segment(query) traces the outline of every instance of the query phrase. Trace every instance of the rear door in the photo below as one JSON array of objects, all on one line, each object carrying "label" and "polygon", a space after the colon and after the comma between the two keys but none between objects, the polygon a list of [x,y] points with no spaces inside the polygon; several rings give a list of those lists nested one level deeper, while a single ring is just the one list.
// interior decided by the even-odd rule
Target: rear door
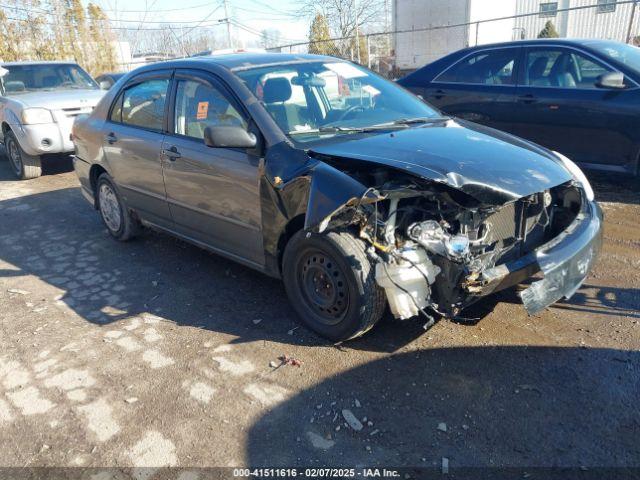
[{"label": "rear door", "polygon": [[626,104],[635,102],[633,88],[622,90],[602,89],[595,86],[599,75],[616,70],[588,53],[570,47],[550,46],[526,48],[518,95],[517,107],[514,111],[516,121],[515,130],[518,135],[557,151],[581,163],[617,168],[632,162],[635,156],[633,133],[629,128],[633,121]]},{"label": "rear door", "polygon": [[516,81],[521,47],[506,47],[496,49],[476,50],[441,72],[426,88],[424,94],[425,100],[448,114],[505,131],[511,131],[513,127],[512,109],[515,104],[517,91]]},{"label": "rear door", "polygon": [[205,145],[203,139],[205,126],[237,126],[248,129],[249,119],[242,107],[222,82],[212,75],[197,71],[176,70],[172,94],[171,110],[167,135],[162,144],[162,153],[168,203],[178,233],[232,256],[259,265],[264,264],[259,193],[259,171],[261,158],[246,149],[228,148],[213,148]]},{"label": "rear door", "polygon": [[171,220],[167,202],[160,155],[161,146],[164,136],[168,89],[172,72],[168,70],[151,72],[139,75],[125,85],[112,105],[108,118],[103,129],[103,146],[109,169],[128,205],[137,211],[144,218],[161,226],[171,226]]}]

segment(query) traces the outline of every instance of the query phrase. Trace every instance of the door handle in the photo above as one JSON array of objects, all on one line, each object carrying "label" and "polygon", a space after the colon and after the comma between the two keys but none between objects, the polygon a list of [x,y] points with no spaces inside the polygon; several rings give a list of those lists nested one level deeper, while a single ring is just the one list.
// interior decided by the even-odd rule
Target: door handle
[{"label": "door handle", "polygon": [[440,89],[435,92],[435,93],[430,96],[438,100],[443,98],[446,96],[446,92],[444,90]]},{"label": "door handle", "polygon": [[522,95],[518,97],[518,101],[522,103],[529,104],[534,103],[537,101],[536,97],[532,94],[525,94],[527,95]]},{"label": "door handle", "polygon": [[113,144],[117,142],[117,138],[115,134],[112,132],[110,132],[105,138],[108,144]]},{"label": "door handle", "polygon": [[161,153],[165,156],[171,161],[175,161],[177,158],[181,158],[181,155],[175,146],[171,146],[170,148],[166,149],[162,149]]}]

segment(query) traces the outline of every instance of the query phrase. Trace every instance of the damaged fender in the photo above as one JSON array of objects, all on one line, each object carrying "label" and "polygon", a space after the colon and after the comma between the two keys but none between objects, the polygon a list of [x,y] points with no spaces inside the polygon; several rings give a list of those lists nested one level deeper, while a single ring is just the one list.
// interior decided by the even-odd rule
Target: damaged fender
[{"label": "damaged fender", "polygon": [[316,230],[320,233],[326,229],[332,216],[347,206],[351,206],[378,201],[380,199],[377,194],[346,174],[322,162],[318,162],[310,172],[312,177],[310,188],[305,224],[305,230]]}]

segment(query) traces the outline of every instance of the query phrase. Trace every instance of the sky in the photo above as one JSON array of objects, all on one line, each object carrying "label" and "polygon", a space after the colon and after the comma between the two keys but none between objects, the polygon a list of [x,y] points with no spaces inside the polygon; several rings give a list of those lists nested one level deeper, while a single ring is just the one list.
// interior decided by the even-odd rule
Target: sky
[{"label": "sky", "polygon": [[[92,0],[101,6],[112,20],[127,20],[120,25],[137,28],[139,24],[132,21],[185,23],[185,29],[202,21],[211,24],[225,16],[222,0],[181,0],[177,2],[173,0]],[[297,17],[292,13],[298,10],[300,3],[296,0],[227,0],[231,17],[252,30],[259,32],[265,29],[274,29],[280,31],[285,44],[305,41],[308,35],[309,25],[307,20]],[[236,26],[232,28],[234,37],[245,43],[259,39],[258,35]],[[213,28],[217,35],[222,36],[226,34],[226,25],[221,25]],[[144,27],[156,27],[160,24],[146,23]]]}]

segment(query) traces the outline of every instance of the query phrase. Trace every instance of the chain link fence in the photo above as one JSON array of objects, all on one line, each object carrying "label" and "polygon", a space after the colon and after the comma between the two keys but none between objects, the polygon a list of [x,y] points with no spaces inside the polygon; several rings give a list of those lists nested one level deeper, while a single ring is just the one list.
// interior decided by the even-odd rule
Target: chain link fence
[{"label": "chain link fence", "polygon": [[[370,33],[310,42],[293,43],[268,49],[269,51],[287,53],[312,53],[332,56],[352,61],[367,67],[388,78],[396,78],[459,49],[485,44],[537,38],[550,21],[560,37],[608,39],[640,45],[640,13],[638,9],[639,0],[600,0],[595,3],[591,0],[574,0],[572,7],[555,9],[551,11],[543,10],[545,4],[523,0],[518,5],[515,15],[464,22],[404,29],[396,13],[396,30],[389,32]],[[414,18],[407,18],[404,22],[410,25],[417,23]],[[540,10],[532,12],[532,6],[539,6]]]}]

